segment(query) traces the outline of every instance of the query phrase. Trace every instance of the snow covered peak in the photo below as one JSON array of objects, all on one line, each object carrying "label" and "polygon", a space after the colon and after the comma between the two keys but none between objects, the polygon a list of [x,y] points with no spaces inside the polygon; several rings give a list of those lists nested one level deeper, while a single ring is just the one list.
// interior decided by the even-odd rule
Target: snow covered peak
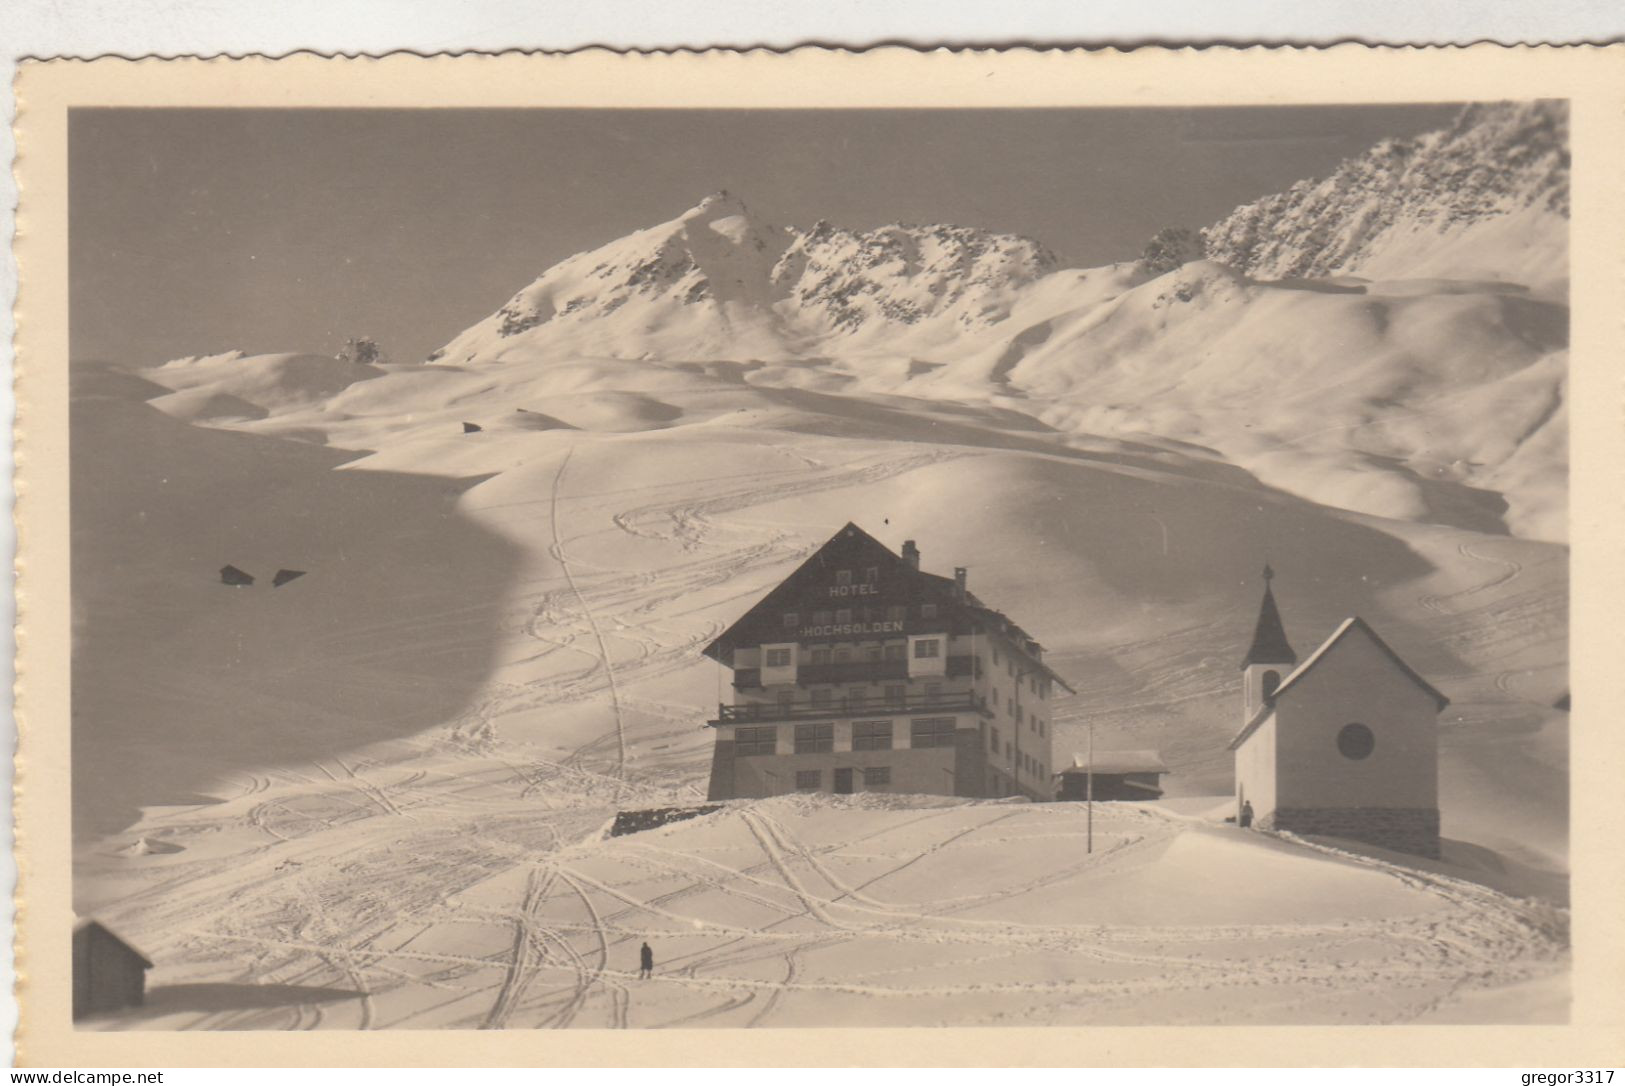
[{"label": "snow covered peak", "polygon": [[895,224],[862,233],[821,221],[806,231],[775,226],[754,214],[739,197],[721,190],[668,222],[635,233],[557,264],[499,310],[430,357],[463,362],[559,351],[620,357],[665,356],[739,358],[788,356],[829,339],[868,339],[905,329],[942,341],[1005,319],[1021,289],[1055,269],[1055,258],[1038,243],[1025,238],[948,225],[918,226]]},{"label": "snow covered peak", "polygon": [[1056,269],[1056,260],[1048,250],[1030,239],[950,225],[915,226],[896,223],[866,232],[851,232],[821,221],[795,239],[773,270],[774,281],[785,285],[806,316],[830,330],[854,331],[877,322],[910,325],[941,317],[960,327],[985,327],[1005,318],[1019,290]]},{"label": "snow covered peak", "polygon": [[679,219],[685,220],[706,215],[718,216],[735,215],[744,215],[749,212],[743,200],[726,189],[721,189],[708,195]]},{"label": "snow covered peak", "polygon": [[1409,139],[1389,139],[1342,163],[1328,178],[1298,182],[1286,191],[1244,205],[1202,232],[1208,256],[1259,278],[1275,278],[1356,274],[1370,277],[1452,275],[1532,281],[1565,276],[1569,173],[1567,104],[1554,101],[1475,104],[1465,108],[1450,127]]}]

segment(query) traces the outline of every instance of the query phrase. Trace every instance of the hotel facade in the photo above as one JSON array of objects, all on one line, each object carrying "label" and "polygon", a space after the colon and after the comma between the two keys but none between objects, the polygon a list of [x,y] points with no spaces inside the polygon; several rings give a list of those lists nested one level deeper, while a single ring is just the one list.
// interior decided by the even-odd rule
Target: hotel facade
[{"label": "hotel facade", "polygon": [[1071,690],[1043,661],[1043,647],[1008,618],[984,605],[968,591],[965,568],[950,578],[921,572],[919,549],[910,540],[897,555],[852,523],[846,526],[703,651],[731,672],[732,703],[719,704],[709,794],[711,800],[768,796],[793,792],[902,792],[977,797],[1021,796],[1054,799],[1052,705],[1057,686]]}]

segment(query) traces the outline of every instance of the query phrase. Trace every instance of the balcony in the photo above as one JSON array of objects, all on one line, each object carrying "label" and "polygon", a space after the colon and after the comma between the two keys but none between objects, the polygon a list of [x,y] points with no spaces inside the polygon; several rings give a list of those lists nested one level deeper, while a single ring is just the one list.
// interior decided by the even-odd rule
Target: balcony
[{"label": "balcony", "polygon": [[798,685],[878,683],[883,682],[901,682],[907,680],[907,660],[867,661],[801,665],[798,669]]},{"label": "balcony", "polygon": [[[841,685],[867,683],[899,682],[908,680],[908,660],[882,660],[816,664],[801,664],[798,668],[797,685]],[[970,677],[975,671],[975,658],[970,655],[954,655],[946,658],[946,678]],[[740,668],[734,670],[732,684],[735,690],[761,688],[760,668]]]},{"label": "balcony", "polygon": [[802,720],[828,720],[869,716],[917,715],[971,711],[991,715],[984,700],[971,691],[948,691],[933,696],[921,694],[892,698],[847,699],[816,706],[809,700],[794,700],[787,705],[773,702],[719,705],[719,715],[709,724],[772,723]]}]

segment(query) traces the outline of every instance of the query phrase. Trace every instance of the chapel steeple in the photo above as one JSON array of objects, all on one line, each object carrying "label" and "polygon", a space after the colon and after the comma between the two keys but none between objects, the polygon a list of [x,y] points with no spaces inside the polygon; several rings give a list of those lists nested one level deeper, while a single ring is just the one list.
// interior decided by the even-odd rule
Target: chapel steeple
[{"label": "chapel steeple", "polygon": [[1271,586],[1275,573],[1267,563],[1263,568],[1264,593],[1251,645],[1241,665],[1244,675],[1244,719],[1249,720],[1266,705],[1285,676],[1297,662],[1296,654],[1288,641]]},{"label": "chapel steeple", "polygon": [[1297,658],[1287,639],[1280,614],[1272,592],[1270,583],[1276,574],[1266,562],[1263,571],[1265,586],[1262,602],[1251,646],[1241,665],[1243,669],[1256,664],[1295,665]]}]

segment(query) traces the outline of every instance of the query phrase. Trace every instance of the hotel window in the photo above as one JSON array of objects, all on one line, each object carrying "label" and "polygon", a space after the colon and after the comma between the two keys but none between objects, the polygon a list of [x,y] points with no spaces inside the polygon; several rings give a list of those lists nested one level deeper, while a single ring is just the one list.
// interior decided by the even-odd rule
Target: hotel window
[{"label": "hotel window", "polygon": [[892,605],[887,608],[887,620],[893,622],[906,622],[907,610],[906,606],[900,605]]},{"label": "hotel window", "polygon": [[785,628],[795,628],[799,623],[799,614],[796,612],[786,612],[783,617]]},{"label": "hotel window", "polygon": [[852,750],[891,750],[893,746],[893,727],[890,719],[880,721],[857,721],[853,723],[853,733]]},{"label": "hotel window", "polygon": [[997,687],[993,687],[991,690],[991,704],[996,708],[999,704],[999,691]]},{"label": "hotel window", "polygon": [[1018,724],[1024,721],[1024,707],[1019,704],[1015,705],[1015,718]]},{"label": "hotel window", "polygon": [[735,756],[762,755],[770,755],[775,753],[777,728],[769,725],[764,727],[739,727],[735,729]]},{"label": "hotel window", "polygon": [[1012,757],[1013,749],[1010,741],[1005,741],[1005,757],[1007,760]]},{"label": "hotel window", "polygon": [[1040,737],[1045,737],[1045,723],[1041,720],[1037,720],[1037,729]]},{"label": "hotel window", "polygon": [[816,688],[811,691],[811,704],[813,708],[827,708],[831,705],[832,699],[832,691],[828,688]]},{"label": "hotel window", "polygon": [[874,566],[865,568],[864,577],[865,583],[873,584],[878,583],[879,579],[880,570],[878,566]]},{"label": "hotel window", "polygon": [[846,704],[848,708],[862,708],[866,701],[866,693],[863,688],[856,687],[847,689],[846,696]]},{"label": "hotel window", "polygon": [[1000,747],[1000,740],[999,731],[996,726],[990,729],[990,748],[992,753],[996,755]]},{"label": "hotel window", "polygon": [[925,688],[926,700],[926,704],[938,704],[942,699],[942,684],[927,684]]},{"label": "hotel window", "polygon": [[814,648],[811,652],[811,663],[814,665],[826,665],[830,663],[830,650],[827,648]]},{"label": "hotel window", "polygon": [[997,666],[1001,661],[1000,653],[996,645],[992,650],[992,662],[994,666]]},{"label": "hotel window", "polygon": [[791,650],[787,648],[766,649],[765,656],[765,667],[786,667],[791,665]]},{"label": "hotel window", "polygon": [[851,653],[847,646],[837,647],[834,651],[834,661],[836,664],[849,662]]},{"label": "hotel window", "polygon": [[781,713],[787,713],[792,711],[794,702],[794,695],[793,691],[780,691],[777,695],[777,702],[778,708]]},{"label": "hotel window", "polygon": [[938,658],[941,653],[941,642],[936,639],[917,640],[914,644],[914,655],[916,659]]},{"label": "hotel window", "polygon": [[888,705],[900,707],[905,704],[906,696],[906,687],[902,685],[887,685],[884,689],[884,700]]},{"label": "hotel window", "polygon": [[813,612],[812,619],[813,626],[828,626],[832,621],[832,611],[825,609]]},{"label": "hotel window", "polygon": [[884,646],[884,659],[888,661],[900,661],[906,659],[906,645],[899,643],[892,643]]},{"label": "hotel window", "polygon": [[937,618],[937,604],[922,604],[920,610],[922,619],[929,620]]},{"label": "hotel window", "polygon": [[818,753],[828,753],[833,751],[833,724],[827,723],[796,725],[794,735],[794,750],[795,754]]},{"label": "hotel window", "polygon": [[851,609],[837,609],[835,613],[835,623],[841,625],[852,623],[852,613]]},{"label": "hotel window", "polygon": [[945,718],[924,718],[911,721],[911,746],[915,748],[942,747],[952,747],[955,743],[955,719],[951,717]]},{"label": "hotel window", "polygon": [[835,584],[839,586],[847,586],[852,584],[853,575],[851,570],[839,570],[836,574]]},{"label": "hotel window", "polygon": [[797,770],[795,777],[797,791],[810,792],[819,790],[821,783],[821,770]]},{"label": "hotel window", "polygon": [[868,662],[881,662],[883,654],[882,646],[878,645],[872,645],[865,648],[865,660]]},{"label": "hotel window", "polygon": [[891,783],[891,774],[890,767],[865,767],[863,771],[863,783],[865,788],[888,787]]}]

